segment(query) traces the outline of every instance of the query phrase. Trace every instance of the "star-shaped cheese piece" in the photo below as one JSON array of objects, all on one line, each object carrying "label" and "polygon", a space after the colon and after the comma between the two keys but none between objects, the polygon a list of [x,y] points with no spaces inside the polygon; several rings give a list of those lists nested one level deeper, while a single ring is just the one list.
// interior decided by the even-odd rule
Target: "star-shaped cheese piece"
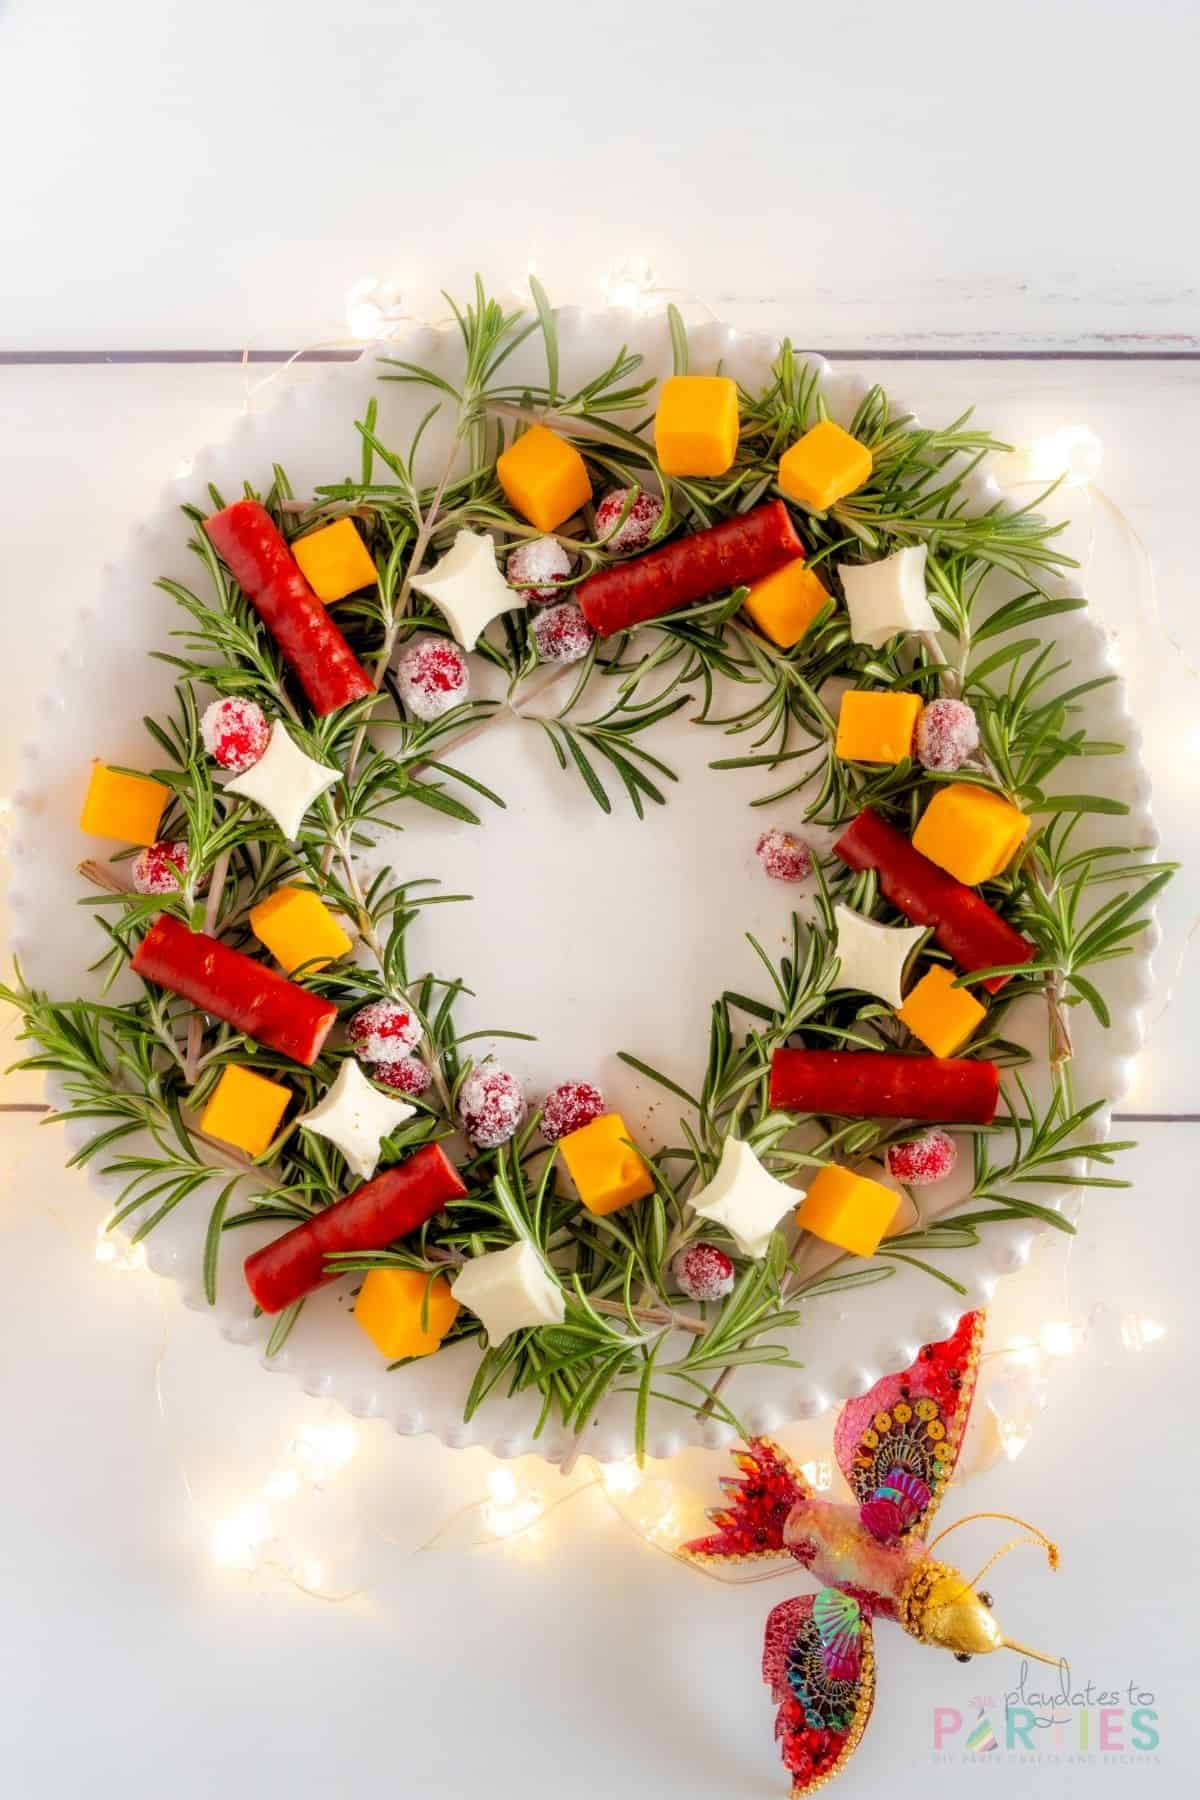
[{"label": "star-shaped cheese piece", "polygon": [[528,1327],[561,1323],[565,1315],[564,1295],[558,1283],[553,1279],[533,1244],[524,1239],[506,1249],[473,1257],[456,1276],[451,1287],[453,1298],[473,1312],[483,1323],[490,1345],[494,1347],[513,1332]]},{"label": "star-shaped cheese piece", "polygon": [[924,927],[891,927],[873,922],[839,903],[834,910],[837,931],[836,950],[840,966],[832,986],[836,989],[850,988],[874,995],[897,1009],[903,1004],[902,978],[905,965],[916,944],[927,934]]},{"label": "star-shaped cheese piece", "polygon": [[774,1229],[789,1210],[796,1208],[804,1193],[770,1175],[746,1142],[727,1136],[718,1170],[710,1182],[690,1201],[695,1213],[725,1227],[741,1252],[755,1261],[766,1256]]},{"label": "star-shaped cheese piece", "polygon": [[314,1108],[297,1119],[300,1126],[329,1140],[340,1150],[352,1172],[365,1180],[372,1176],[378,1164],[382,1141],[417,1110],[407,1103],[383,1094],[369,1082],[352,1056],[342,1062],[337,1078]]},{"label": "star-shaped cheese piece", "polygon": [[939,630],[939,624],[926,596],[926,546],[906,547],[881,560],[865,564],[838,565],[837,572],[841,580],[847,604],[852,640],[880,649],[896,634]]},{"label": "star-shaped cheese piece", "polygon": [[435,602],[446,618],[457,641],[465,650],[472,651],[488,623],[505,612],[527,605],[523,596],[508,586],[496,563],[495,545],[488,535],[461,529],[451,548],[430,570],[412,577],[412,585]]},{"label": "star-shaped cheese piece", "polygon": [[225,791],[250,799],[272,815],[289,841],[295,841],[306,812],[316,799],[341,778],[341,771],[316,761],[303,752],[280,721],[272,726],[266,750],[258,762],[226,784]]}]

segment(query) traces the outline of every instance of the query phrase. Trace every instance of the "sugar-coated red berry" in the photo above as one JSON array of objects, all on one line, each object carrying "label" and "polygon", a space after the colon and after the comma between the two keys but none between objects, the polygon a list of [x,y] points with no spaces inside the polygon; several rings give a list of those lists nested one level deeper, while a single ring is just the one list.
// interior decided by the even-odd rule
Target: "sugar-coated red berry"
[{"label": "sugar-coated red berry", "polygon": [[573,602],[562,603],[544,608],[533,620],[531,627],[537,647],[539,658],[542,662],[567,664],[581,659],[587,654],[595,635],[578,605]]},{"label": "sugar-coated red berry", "polygon": [[935,1127],[910,1140],[889,1146],[887,1152],[888,1171],[895,1179],[909,1186],[931,1185],[949,1176],[955,1168],[958,1156],[956,1141],[942,1129]]},{"label": "sugar-coated red berry", "polygon": [[382,998],[359,1009],[347,1023],[347,1036],[359,1058],[370,1063],[391,1062],[407,1054],[419,1042],[422,1035],[421,1024],[411,1009],[401,1002],[388,998]]},{"label": "sugar-coated red berry", "polygon": [[160,840],[142,849],[132,863],[131,875],[134,889],[142,895],[163,896],[179,892],[187,878],[188,848],[185,840],[170,841]]},{"label": "sugar-coated red berry", "polygon": [[379,1062],[371,1069],[372,1079],[385,1086],[411,1096],[418,1097],[427,1091],[433,1079],[431,1069],[422,1061],[412,1055]]},{"label": "sugar-coated red berry", "polygon": [[201,736],[206,752],[223,768],[233,773],[243,773],[259,761],[266,751],[272,727],[261,707],[252,700],[237,696],[214,700],[205,710],[200,721]]},{"label": "sugar-coated red berry", "polygon": [[663,511],[663,501],[659,496],[644,490],[636,491],[625,517],[618,527],[617,523],[629,500],[632,489],[625,487],[612,490],[603,497],[595,511],[595,534],[608,552],[629,553],[646,547]]},{"label": "sugar-coated red berry", "polygon": [[807,879],[812,874],[813,862],[811,850],[805,842],[786,830],[777,827],[770,829],[761,835],[756,846],[756,854],[765,873],[772,879],[788,882],[798,882]]},{"label": "sugar-coated red berry", "polygon": [[534,603],[554,599],[559,585],[570,575],[572,566],[570,557],[563,546],[553,537],[544,536],[520,543],[510,552],[506,564],[506,579],[509,584],[520,588],[524,599]]},{"label": "sugar-coated red berry", "polygon": [[513,1137],[526,1115],[526,1103],[520,1084],[515,1076],[493,1061],[489,1060],[470,1071],[459,1090],[458,1103],[459,1115],[465,1132],[475,1145],[483,1149],[495,1148]]},{"label": "sugar-coated red berry", "polygon": [[604,1097],[598,1088],[588,1082],[567,1082],[559,1085],[547,1093],[542,1103],[541,1133],[548,1141],[555,1142],[564,1136],[583,1127],[602,1115],[605,1109]]},{"label": "sugar-coated red berry", "polygon": [[944,773],[957,771],[978,748],[980,740],[978,721],[972,707],[960,699],[942,698],[933,701],[924,708],[917,723],[915,741],[918,758],[925,769]]},{"label": "sugar-coated red berry", "polygon": [[437,636],[422,636],[414,639],[406,646],[396,665],[396,682],[406,709],[414,717],[427,722],[438,718],[468,698],[470,686],[469,664],[463,651],[453,641]]},{"label": "sugar-coated red berry", "polygon": [[689,1298],[698,1302],[718,1301],[732,1292],[736,1276],[735,1266],[729,1256],[717,1246],[706,1242],[698,1242],[687,1246],[678,1254],[673,1263],[673,1272],[677,1287]]}]

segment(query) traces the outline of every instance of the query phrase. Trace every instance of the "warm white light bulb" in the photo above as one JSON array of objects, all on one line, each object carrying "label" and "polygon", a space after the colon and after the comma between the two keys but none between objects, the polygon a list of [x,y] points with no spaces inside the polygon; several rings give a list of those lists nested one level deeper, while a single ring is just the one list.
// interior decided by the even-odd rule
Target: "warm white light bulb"
[{"label": "warm white light bulb", "polygon": [[249,1503],[218,1522],[212,1536],[212,1556],[219,1565],[250,1572],[258,1567],[263,1551],[274,1533],[269,1513],[260,1503]]},{"label": "warm white light bulb", "polygon": [[1164,1324],[1152,1319],[1133,1314],[1129,1314],[1122,1317],[1120,1324],[1121,1339],[1125,1348],[1130,1351],[1139,1352],[1151,1345],[1160,1341],[1165,1337],[1167,1328]]},{"label": "warm white light bulb", "polygon": [[501,1468],[489,1472],[486,1478],[486,1484],[490,1499],[498,1505],[509,1506],[516,1500],[518,1491],[517,1482],[511,1471],[505,1468]]},{"label": "warm white light bulb", "polygon": [[801,1464],[801,1470],[809,1485],[814,1491],[823,1492],[831,1490],[833,1479],[831,1462],[826,1458],[817,1458]]},{"label": "warm white light bulb", "polygon": [[408,315],[404,308],[402,284],[396,280],[368,275],[355,282],[347,293],[345,307],[346,324],[350,337],[368,342],[395,336],[407,321]]},{"label": "warm white light bulb", "polygon": [[310,1423],[302,1425],[288,1447],[289,1454],[314,1486],[322,1486],[337,1476],[355,1455],[358,1447],[358,1433],[351,1421],[343,1420],[325,1424]]},{"label": "warm white light bulb", "polygon": [[1000,461],[1000,467],[1013,482],[1036,482],[1047,487],[1053,481],[1060,481],[1068,488],[1087,488],[1089,482],[1095,481],[1105,458],[1105,449],[1095,432],[1085,425],[1060,425],[1057,430],[1036,438],[1025,450],[1018,450]]},{"label": "warm white light bulb", "polygon": [[601,1479],[607,1493],[612,1494],[631,1494],[642,1484],[643,1476],[634,1457],[621,1461],[600,1464]]},{"label": "warm white light bulb", "polygon": [[646,257],[630,256],[613,265],[605,280],[605,297],[608,305],[640,313],[649,310],[656,283],[654,272]]},{"label": "warm white light bulb", "polygon": [[1042,1327],[1039,1336],[1040,1347],[1048,1354],[1055,1356],[1064,1356],[1072,1354],[1081,1347],[1085,1336],[1084,1328],[1079,1324],[1068,1321],[1057,1321],[1048,1323]]}]

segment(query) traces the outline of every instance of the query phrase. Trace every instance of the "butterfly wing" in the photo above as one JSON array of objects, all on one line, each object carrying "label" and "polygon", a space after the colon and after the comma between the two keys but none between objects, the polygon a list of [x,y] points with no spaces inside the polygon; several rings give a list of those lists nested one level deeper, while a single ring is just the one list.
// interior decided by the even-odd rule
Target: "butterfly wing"
[{"label": "butterfly wing", "polygon": [[881,1543],[894,1543],[912,1534],[923,1535],[954,1472],[974,1393],[984,1322],[982,1311],[964,1314],[951,1338],[924,1346],[908,1370],[883,1378],[866,1395],[847,1403],[840,1414],[834,1436],[835,1455],[860,1506],[861,1521]]},{"label": "butterfly wing", "polygon": [[874,1647],[870,1623],[855,1599],[835,1588],[827,1588],[780,1603],[767,1618],[762,1674],[778,1706],[776,1733],[783,1761],[791,1773],[793,1797],[807,1794],[837,1774],[857,1746],[869,1718],[874,1698]]},{"label": "butterfly wing", "polygon": [[723,1503],[708,1514],[717,1529],[713,1534],[681,1545],[679,1555],[696,1562],[744,1561],[786,1557],[794,1553],[784,1542],[784,1527],[793,1508],[809,1493],[803,1478],[779,1447],[765,1439],[752,1439],[742,1451],[734,1452],[739,1474],[722,1478]]}]

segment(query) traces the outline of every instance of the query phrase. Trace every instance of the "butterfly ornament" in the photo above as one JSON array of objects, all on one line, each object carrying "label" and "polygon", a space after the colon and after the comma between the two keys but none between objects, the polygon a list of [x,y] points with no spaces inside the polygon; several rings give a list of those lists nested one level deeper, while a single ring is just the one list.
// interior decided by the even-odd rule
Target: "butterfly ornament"
[{"label": "butterfly ornament", "polygon": [[778,1707],[776,1737],[793,1780],[792,1797],[811,1794],[840,1771],[862,1738],[872,1707],[875,1687],[874,1618],[892,1619],[917,1641],[945,1648],[962,1661],[1006,1647],[1057,1667],[1057,1661],[1004,1636],[978,1583],[998,1559],[1021,1542],[1037,1542],[1057,1568],[1059,1551],[1043,1534],[1008,1514],[980,1513],[969,1517],[1007,1519],[1031,1534],[1004,1545],[971,1579],[932,1554],[944,1537],[967,1518],[927,1541],[927,1530],[953,1474],[974,1393],[984,1315],[968,1312],[948,1340],[923,1347],[910,1369],[885,1378],[841,1410],[835,1431],[834,1452],[855,1498],[848,1504],[816,1496],[780,1449],[765,1439],[754,1439],[737,1458],[740,1473],[722,1481],[726,1501],[710,1514],[716,1533],[681,1546],[680,1555],[702,1566],[793,1558],[822,1584],[819,1592],[783,1600],[766,1621],[762,1674]]}]

